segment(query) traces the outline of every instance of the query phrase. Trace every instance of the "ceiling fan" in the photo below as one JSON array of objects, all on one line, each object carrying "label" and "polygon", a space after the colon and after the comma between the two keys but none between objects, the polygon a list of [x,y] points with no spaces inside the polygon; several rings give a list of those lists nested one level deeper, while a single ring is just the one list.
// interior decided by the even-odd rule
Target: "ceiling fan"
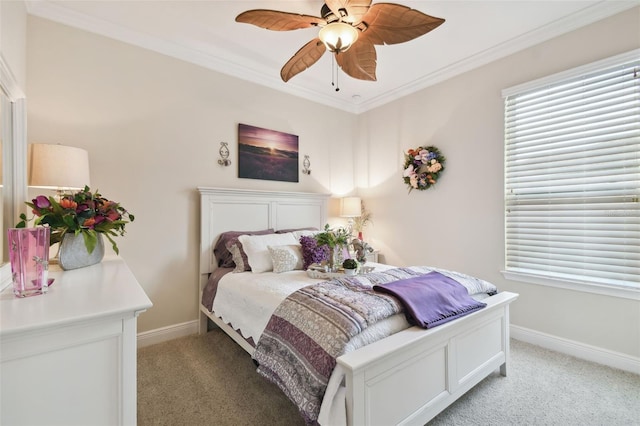
[{"label": "ceiling fan", "polygon": [[237,22],[252,24],[262,28],[277,31],[286,31],[314,27],[321,27],[318,36],[303,46],[283,67],[280,73],[282,80],[286,82],[318,61],[327,49],[334,54],[337,64],[348,75],[356,79],[376,81],[376,67],[377,57],[374,45],[397,44],[409,41],[421,36],[441,25],[446,20],[431,16],[405,6],[391,3],[383,3],[371,4],[372,0],[326,0],[321,9],[321,17],[265,9],[247,10],[236,17]]}]

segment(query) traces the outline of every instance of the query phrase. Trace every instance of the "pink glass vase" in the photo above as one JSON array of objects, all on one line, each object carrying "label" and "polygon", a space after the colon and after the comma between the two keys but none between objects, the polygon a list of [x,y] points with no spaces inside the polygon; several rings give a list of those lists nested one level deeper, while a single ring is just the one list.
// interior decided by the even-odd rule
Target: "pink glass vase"
[{"label": "pink glass vase", "polygon": [[47,227],[38,227],[34,228],[12,228],[8,229],[8,244],[13,284],[13,288],[14,294],[18,297],[24,297],[46,293],[50,282],[48,278],[48,265],[50,238],[50,229]]}]

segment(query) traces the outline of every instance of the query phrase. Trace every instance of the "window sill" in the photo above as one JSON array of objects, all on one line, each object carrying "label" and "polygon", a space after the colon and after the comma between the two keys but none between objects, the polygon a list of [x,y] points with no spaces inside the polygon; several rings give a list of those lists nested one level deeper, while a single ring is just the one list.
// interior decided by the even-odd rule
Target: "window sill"
[{"label": "window sill", "polygon": [[566,281],[527,273],[507,271],[500,271],[504,277],[509,280],[524,282],[528,283],[578,291],[634,300],[640,300],[640,287],[625,287],[609,285],[588,283]]}]

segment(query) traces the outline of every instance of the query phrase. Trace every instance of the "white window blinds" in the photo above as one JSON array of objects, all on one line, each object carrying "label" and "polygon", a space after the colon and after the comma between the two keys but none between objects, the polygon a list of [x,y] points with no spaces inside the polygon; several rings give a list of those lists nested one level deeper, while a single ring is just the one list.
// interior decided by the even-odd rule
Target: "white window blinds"
[{"label": "white window blinds", "polygon": [[582,68],[579,73],[564,73],[559,78],[545,79],[543,85],[528,84],[526,89],[505,89],[505,183],[506,267],[507,271],[576,282],[640,288],[640,53],[636,51],[598,65]]}]

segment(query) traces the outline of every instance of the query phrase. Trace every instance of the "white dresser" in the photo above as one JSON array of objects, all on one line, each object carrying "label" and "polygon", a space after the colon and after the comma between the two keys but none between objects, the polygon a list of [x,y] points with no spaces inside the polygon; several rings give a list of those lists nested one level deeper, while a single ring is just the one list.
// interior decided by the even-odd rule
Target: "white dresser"
[{"label": "white dresser", "polygon": [[136,384],[136,332],[137,316],[153,305],[123,260],[119,258],[108,258],[99,264],[71,271],[51,271],[49,277],[55,279],[47,294],[20,299],[15,297],[10,286],[0,294],[0,422],[3,426],[18,425],[80,425],[85,426],[110,425],[136,425]]}]

